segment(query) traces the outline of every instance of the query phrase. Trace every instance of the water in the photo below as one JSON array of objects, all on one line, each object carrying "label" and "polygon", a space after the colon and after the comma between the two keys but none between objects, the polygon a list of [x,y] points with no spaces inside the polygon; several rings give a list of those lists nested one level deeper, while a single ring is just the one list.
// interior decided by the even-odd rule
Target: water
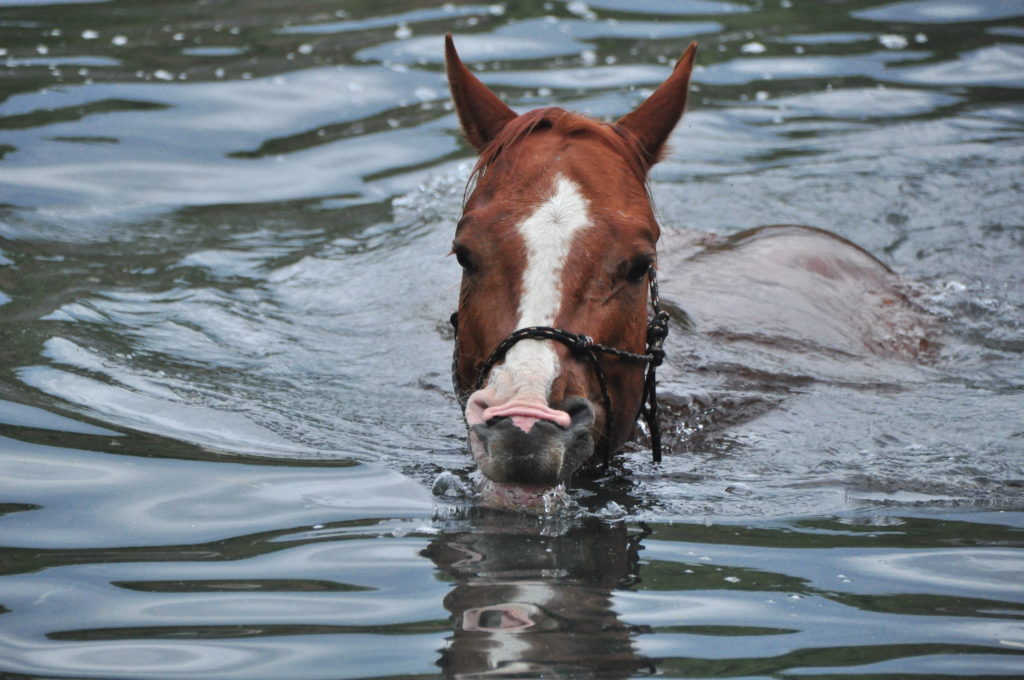
[{"label": "water", "polygon": [[[0,7],[0,673],[12,678],[547,677],[1016,677],[1024,675],[1024,332],[1024,209],[1020,200],[1024,117],[1024,4],[1014,1],[801,2],[610,0],[562,3],[53,3],[19,0]],[[578,483],[561,510],[547,517],[507,515],[476,507],[465,497],[471,469],[448,371],[458,266],[446,255],[471,160],[446,99],[440,36],[451,30],[466,61],[519,111],[553,103],[600,116],[620,116],[658,84],[691,38],[701,43],[690,108],[651,184],[665,233],[661,249],[665,296],[677,322],[661,387],[669,418],[666,462],[656,468],[640,444],[626,452],[615,476]],[[913,305],[934,320],[931,351],[917,360],[765,339],[763,319],[734,319],[745,335],[727,339],[701,316],[753,274],[687,281],[693,230],[731,236],[769,222],[826,228],[864,247],[903,276]]]}]

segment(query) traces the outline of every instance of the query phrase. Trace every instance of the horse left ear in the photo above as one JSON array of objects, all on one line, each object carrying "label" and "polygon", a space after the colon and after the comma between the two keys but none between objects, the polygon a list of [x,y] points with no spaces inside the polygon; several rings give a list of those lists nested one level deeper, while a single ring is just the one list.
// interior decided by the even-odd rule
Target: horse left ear
[{"label": "horse left ear", "polygon": [[518,116],[464,66],[457,53],[450,32],[446,37],[446,71],[452,96],[459,120],[468,142],[479,152],[493,139],[506,123]]},{"label": "horse left ear", "polygon": [[671,75],[637,108],[617,121],[617,125],[629,131],[640,143],[646,153],[651,166],[660,159],[664,146],[671,132],[682,116],[687,99],[688,85],[693,67],[697,49],[697,43],[693,42],[677,62]]}]

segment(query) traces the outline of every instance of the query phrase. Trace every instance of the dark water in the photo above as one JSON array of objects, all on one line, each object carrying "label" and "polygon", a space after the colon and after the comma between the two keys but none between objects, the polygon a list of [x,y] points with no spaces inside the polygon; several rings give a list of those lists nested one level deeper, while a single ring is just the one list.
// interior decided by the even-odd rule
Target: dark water
[{"label": "dark water", "polygon": [[[11,678],[718,677],[1024,677],[1024,102],[1024,3],[1014,0],[871,2],[610,0],[484,4],[409,2],[7,2],[0,9],[0,672]],[[662,390],[670,411],[668,460],[654,468],[641,446],[626,452],[616,477],[581,483],[560,512],[544,517],[507,515],[474,507],[458,490],[471,469],[449,377],[450,339],[444,326],[458,287],[457,265],[446,255],[471,160],[446,99],[440,36],[451,30],[466,61],[518,110],[554,103],[600,116],[621,116],[658,84],[690,39],[702,45],[690,109],[652,183],[665,234],[662,263],[674,262],[694,229],[728,236],[764,223],[804,223],[831,230],[865,247],[906,278],[915,304],[936,321],[936,348],[924,362],[724,340],[699,323],[700,302],[743,291],[728,280],[681,286],[686,270],[665,268],[667,302],[697,318],[697,329],[674,328]],[[431,492],[440,477],[452,495]]]}]

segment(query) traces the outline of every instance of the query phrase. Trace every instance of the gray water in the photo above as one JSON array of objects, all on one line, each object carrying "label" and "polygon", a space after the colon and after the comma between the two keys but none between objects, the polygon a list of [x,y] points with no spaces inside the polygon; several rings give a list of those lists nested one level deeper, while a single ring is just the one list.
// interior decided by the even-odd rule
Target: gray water
[{"label": "gray water", "polygon": [[[1024,677],[1024,203],[1020,199],[1024,142],[1024,3],[1013,0],[871,2],[610,0],[476,4],[429,2],[58,2],[7,0],[0,14],[0,675],[13,678],[726,677]],[[667,460],[655,467],[639,439],[608,478],[580,481],[561,510],[545,517],[499,513],[474,504],[464,429],[448,376],[458,268],[447,253],[472,159],[446,99],[441,35],[452,30],[464,60],[518,111],[552,103],[605,118],[624,114],[663,79],[689,40],[701,43],[689,110],[651,184],[664,234],[660,248],[666,297],[675,317],[661,389],[667,412]],[[832,231],[864,247],[904,277],[913,306],[934,322],[932,349],[916,360],[722,341],[687,306],[737,292],[729,280],[673,289],[691,229],[729,236],[771,222],[807,224]]]}]

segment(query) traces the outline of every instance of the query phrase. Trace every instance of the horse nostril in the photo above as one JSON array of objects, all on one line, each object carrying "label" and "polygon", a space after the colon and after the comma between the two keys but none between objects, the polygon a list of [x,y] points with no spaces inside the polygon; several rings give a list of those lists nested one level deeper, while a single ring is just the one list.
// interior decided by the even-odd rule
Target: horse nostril
[{"label": "horse nostril", "polygon": [[582,400],[573,400],[572,403],[567,403],[563,405],[563,409],[572,416],[573,416],[587,410],[590,407]]},{"label": "horse nostril", "polygon": [[502,421],[507,420],[509,416],[496,416],[489,419],[485,423],[487,427],[493,427]]},{"label": "horse nostril", "polygon": [[569,414],[573,423],[577,423],[581,419],[585,419],[589,418],[591,421],[595,417],[593,405],[586,398],[575,396],[564,400],[557,408]]}]

